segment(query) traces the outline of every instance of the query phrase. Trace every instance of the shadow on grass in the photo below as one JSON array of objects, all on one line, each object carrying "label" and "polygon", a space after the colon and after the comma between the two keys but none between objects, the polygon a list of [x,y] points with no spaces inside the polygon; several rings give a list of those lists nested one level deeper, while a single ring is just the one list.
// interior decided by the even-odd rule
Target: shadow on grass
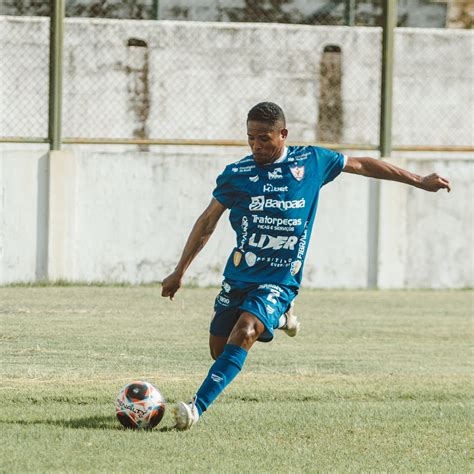
[{"label": "shadow on grass", "polygon": [[[19,425],[29,426],[36,425],[44,425],[55,426],[64,428],[83,429],[96,429],[103,430],[126,431],[132,431],[122,426],[114,417],[108,416],[93,416],[88,417],[69,419],[63,419],[49,420],[45,419],[41,420],[0,420],[0,424]],[[174,431],[174,428],[167,426],[150,430],[163,432]],[[146,430],[136,430],[141,432]]]}]

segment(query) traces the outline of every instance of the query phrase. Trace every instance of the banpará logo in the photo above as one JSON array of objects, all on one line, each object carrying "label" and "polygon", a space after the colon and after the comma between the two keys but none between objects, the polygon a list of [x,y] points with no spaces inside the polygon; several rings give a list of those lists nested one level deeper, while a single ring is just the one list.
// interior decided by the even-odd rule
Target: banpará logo
[{"label": "banpar\u00e1 logo", "polygon": [[249,210],[252,211],[263,211],[265,202],[265,197],[263,196],[254,196],[256,197],[251,197],[251,202],[249,206]]},{"label": "banpar\u00e1 logo", "polygon": [[251,202],[249,206],[249,211],[262,211],[266,208],[276,208],[285,211],[289,209],[299,209],[305,207],[305,200],[304,198],[297,200],[284,201],[272,199],[267,199],[263,196],[256,196],[251,198]]},{"label": "banpar\u00e1 logo", "polygon": [[270,225],[279,226],[298,226],[302,224],[301,218],[294,218],[296,219],[288,218],[279,218],[267,216],[252,215],[252,220],[254,224]]},{"label": "banpar\u00e1 logo", "polygon": [[283,249],[294,250],[295,246],[298,241],[298,237],[294,236],[273,236],[265,234],[261,234],[257,239],[257,234],[253,233],[249,240],[249,246],[260,248],[263,250],[267,249],[271,249],[276,250]]},{"label": "banpar\u00e1 logo", "polygon": [[277,186],[270,183],[271,184],[265,184],[263,187],[263,192],[288,192],[288,186]]},{"label": "banpar\u00e1 logo", "polygon": [[269,171],[268,174],[268,178],[271,179],[283,179],[282,170],[282,168],[276,168],[272,171]]},{"label": "banpar\u00e1 logo", "polygon": [[303,198],[299,200],[283,201],[271,199],[267,199],[265,202],[265,208],[277,208],[285,211],[289,209],[295,209],[304,208],[305,206],[305,199]]}]

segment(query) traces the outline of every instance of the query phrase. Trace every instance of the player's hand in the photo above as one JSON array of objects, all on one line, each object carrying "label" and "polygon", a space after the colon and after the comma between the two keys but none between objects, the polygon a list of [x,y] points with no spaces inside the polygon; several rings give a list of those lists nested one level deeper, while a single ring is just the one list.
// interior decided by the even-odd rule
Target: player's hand
[{"label": "player's hand", "polygon": [[437,192],[441,189],[446,189],[449,193],[451,190],[450,184],[448,180],[442,177],[435,173],[422,177],[421,188],[427,191],[433,192]]},{"label": "player's hand", "polygon": [[182,280],[182,275],[175,271],[165,278],[162,283],[162,290],[161,297],[169,297],[172,301],[174,298],[174,296],[181,286]]}]

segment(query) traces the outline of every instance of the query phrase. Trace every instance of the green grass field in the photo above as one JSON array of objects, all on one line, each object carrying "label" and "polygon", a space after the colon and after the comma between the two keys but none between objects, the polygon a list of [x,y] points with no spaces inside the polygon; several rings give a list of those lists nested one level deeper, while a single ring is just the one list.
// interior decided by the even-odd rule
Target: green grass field
[{"label": "green grass field", "polygon": [[257,344],[250,353],[243,371],[191,432],[173,431],[169,410],[161,424],[150,433],[123,430],[114,416],[113,401],[122,385],[140,377],[160,387],[169,403],[190,398],[209,368],[208,329],[216,289],[183,289],[172,303],[159,297],[159,287],[8,287],[0,288],[1,373],[0,456],[1,472],[359,472],[473,472],[470,460],[472,409],[472,333],[473,291],[302,291],[295,308],[302,321],[303,331],[293,340],[280,333],[271,344]]}]

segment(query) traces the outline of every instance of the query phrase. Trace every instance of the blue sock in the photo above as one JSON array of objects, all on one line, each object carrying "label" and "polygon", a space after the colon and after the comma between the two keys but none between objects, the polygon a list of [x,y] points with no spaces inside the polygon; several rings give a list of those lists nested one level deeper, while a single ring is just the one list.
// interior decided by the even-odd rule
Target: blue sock
[{"label": "blue sock", "polygon": [[232,381],[238,374],[242,368],[247,356],[247,351],[240,347],[232,344],[226,344],[223,353],[219,356],[211,367],[207,376],[196,394],[195,403],[200,416],[203,413]]}]

